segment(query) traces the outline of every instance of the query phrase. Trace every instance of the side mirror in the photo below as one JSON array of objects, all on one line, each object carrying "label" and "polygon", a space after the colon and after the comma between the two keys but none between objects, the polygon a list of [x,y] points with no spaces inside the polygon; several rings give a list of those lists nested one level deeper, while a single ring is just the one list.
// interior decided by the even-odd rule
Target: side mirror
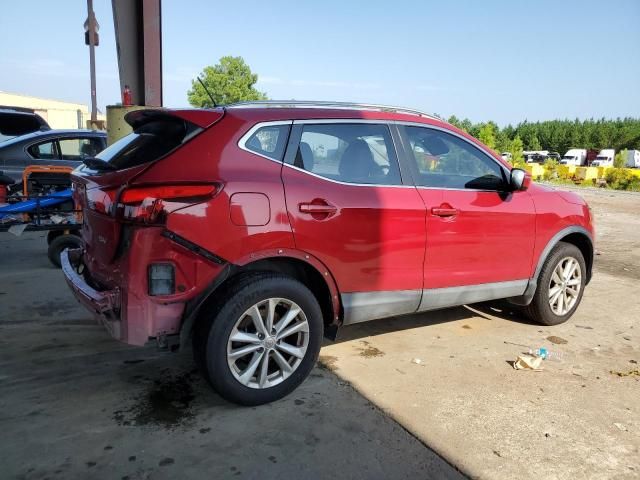
[{"label": "side mirror", "polygon": [[531,182],[531,178],[530,174],[526,171],[518,168],[512,168],[510,175],[510,186],[512,191],[522,191],[526,190],[529,186]]}]

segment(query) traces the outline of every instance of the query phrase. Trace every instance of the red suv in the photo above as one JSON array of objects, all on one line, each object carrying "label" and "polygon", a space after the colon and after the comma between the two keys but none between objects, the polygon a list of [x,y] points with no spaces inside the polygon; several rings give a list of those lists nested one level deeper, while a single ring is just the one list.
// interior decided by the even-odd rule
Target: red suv
[{"label": "red suv", "polygon": [[75,195],[84,208],[84,250],[66,250],[61,257],[66,279],[78,299],[100,319],[114,338],[135,345],[155,342],[162,348],[176,349],[192,342],[196,361],[214,388],[227,399],[251,406],[271,401],[290,393],[309,373],[317,359],[323,335],[334,338],[340,325],[497,299],[508,299],[541,324],[552,325],[566,321],[576,310],[592,273],[594,232],[589,208],[579,196],[532,183],[526,171],[513,168],[476,139],[435,117],[405,109],[367,105],[312,102],[256,102],[206,110],[145,110],[129,113],[126,118],[133,131],[73,172]]}]

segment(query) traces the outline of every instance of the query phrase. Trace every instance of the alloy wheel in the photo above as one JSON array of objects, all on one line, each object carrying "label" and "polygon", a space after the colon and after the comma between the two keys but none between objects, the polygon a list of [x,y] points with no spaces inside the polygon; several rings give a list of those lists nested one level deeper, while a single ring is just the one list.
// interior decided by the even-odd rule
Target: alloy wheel
[{"label": "alloy wheel", "polygon": [[582,274],[580,265],[577,259],[570,257],[564,257],[556,266],[551,276],[548,291],[548,298],[551,309],[555,315],[562,316],[566,315],[574,306],[578,300],[580,291],[582,286]]},{"label": "alloy wheel", "polygon": [[242,314],[233,327],[227,343],[227,363],[234,377],[242,384],[250,388],[262,389],[272,387],[282,382],[296,370],[305,356],[309,343],[309,323],[303,311],[296,303],[284,298],[269,298],[253,305]]}]

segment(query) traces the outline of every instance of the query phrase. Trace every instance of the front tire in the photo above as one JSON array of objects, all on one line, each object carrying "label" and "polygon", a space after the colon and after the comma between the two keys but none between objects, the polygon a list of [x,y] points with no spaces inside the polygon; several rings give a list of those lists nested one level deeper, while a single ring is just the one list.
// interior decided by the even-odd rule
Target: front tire
[{"label": "front tire", "polygon": [[548,326],[557,325],[565,322],[573,315],[580,303],[584,292],[587,272],[585,260],[580,250],[574,245],[563,242],[559,242],[553,249],[545,261],[538,278],[538,285],[531,304],[525,307],[525,313],[535,322]]},{"label": "front tire", "polygon": [[249,275],[236,281],[217,296],[218,300],[200,319],[199,338],[194,340],[199,345],[194,353],[209,382],[218,393],[227,400],[244,405],[259,405],[277,400],[287,395],[304,381],[317,361],[322,340],[323,322],[321,310],[315,297],[309,289],[295,279],[279,274],[264,273]]}]

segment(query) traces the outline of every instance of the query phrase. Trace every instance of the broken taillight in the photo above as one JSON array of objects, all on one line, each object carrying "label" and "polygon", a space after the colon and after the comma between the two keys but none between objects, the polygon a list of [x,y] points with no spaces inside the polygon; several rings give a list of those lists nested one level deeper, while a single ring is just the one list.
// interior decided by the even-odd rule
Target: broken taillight
[{"label": "broken taillight", "polygon": [[179,208],[205,201],[215,195],[219,189],[219,184],[189,184],[183,185],[138,186],[125,189],[120,196],[117,210],[119,215],[126,220],[148,224],[156,224],[163,223],[167,214]]}]

